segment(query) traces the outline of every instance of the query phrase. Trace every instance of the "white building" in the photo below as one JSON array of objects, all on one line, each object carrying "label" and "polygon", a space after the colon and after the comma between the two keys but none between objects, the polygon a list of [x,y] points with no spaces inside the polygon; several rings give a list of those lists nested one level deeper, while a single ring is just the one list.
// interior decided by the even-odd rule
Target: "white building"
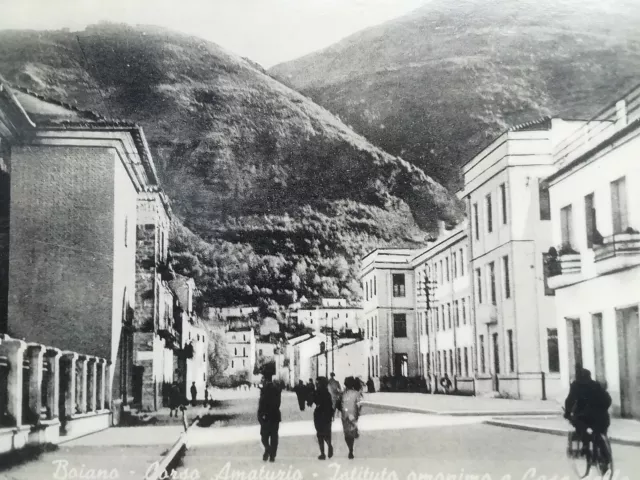
[{"label": "white building", "polygon": [[472,306],[476,323],[477,360],[476,391],[480,393],[498,392],[519,398],[553,396],[560,393],[560,377],[552,348],[555,331],[554,297],[544,282],[543,255],[552,245],[548,200],[541,194],[541,182],[554,171],[553,151],[556,145],[584,123],[563,121],[559,119],[544,119],[539,121],[513,128],[504,133],[463,166],[464,186],[462,195],[466,204],[469,219]]},{"label": "white building", "polygon": [[550,261],[549,286],[555,289],[558,350],[563,389],[565,393],[579,363],[589,369],[595,379],[606,384],[613,400],[613,412],[626,417],[640,418],[640,323],[638,313],[640,298],[640,206],[631,193],[640,191],[640,109],[638,105],[640,89],[636,89],[622,100],[604,111],[596,120],[590,122],[560,145],[555,156],[557,171],[547,178],[550,193],[553,243],[559,253],[558,258]]},{"label": "white building", "polygon": [[372,339],[371,370],[373,377],[398,376],[416,376],[420,374],[419,338],[415,304],[415,272],[412,262],[418,251],[409,249],[377,249],[362,258],[360,277],[364,294],[363,313],[365,321],[365,338]]},{"label": "white building", "polygon": [[[435,243],[423,250],[414,258],[412,263],[416,273],[416,290],[415,294],[419,337],[420,367],[420,375],[428,379],[428,374],[434,374],[439,380],[446,372],[459,390],[474,392],[474,325],[471,313],[470,280],[468,259],[469,251],[467,224],[464,222],[448,232],[440,228],[441,234]],[[429,292],[429,302],[427,302],[427,292]]]},{"label": "white building", "polygon": [[255,364],[256,352],[256,341],[253,329],[248,328],[242,329],[232,330],[225,332],[228,350],[230,356],[228,368],[225,372],[226,375],[237,375],[246,372],[249,379],[252,378]]},{"label": "white building", "polygon": [[302,308],[297,311],[297,322],[316,331],[320,331],[322,327],[334,328],[335,331],[342,332],[350,331],[357,332],[363,328],[362,321],[362,308],[357,306],[349,305],[345,299],[321,298],[320,305],[312,306],[307,304]]},{"label": "white building", "polygon": [[315,377],[322,376],[328,376],[331,372],[335,373],[336,379],[343,385],[344,379],[350,376],[361,378],[365,383],[371,375],[370,368],[372,367],[366,361],[371,358],[372,339],[354,339],[344,342],[332,349],[328,349],[324,352],[318,352],[313,356],[312,365],[312,369]]}]

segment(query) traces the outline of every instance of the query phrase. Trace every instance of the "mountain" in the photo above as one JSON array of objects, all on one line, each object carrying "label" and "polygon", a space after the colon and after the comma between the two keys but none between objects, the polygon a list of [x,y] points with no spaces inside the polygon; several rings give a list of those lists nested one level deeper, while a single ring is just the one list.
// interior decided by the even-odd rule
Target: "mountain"
[{"label": "mountain", "polygon": [[587,118],[634,86],[640,78],[640,2],[632,0],[433,0],[423,7],[401,18],[361,31],[326,49],[269,69],[269,74],[307,95],[332,112],[376,145],[411,162],[439,181],[454,188],[460,185],[460,167],[493,137],[505,128],[550,114],[573,118]]},{"label": "mountain", "polygon": [[440,218],[453,223],[460,215],[460,204],[448,191],[418,168],[371,145],[326,110],[265,74],[255,63],[239,58],[204,40],[153,27],[100,24],[80,32],[58,31],[0,31],[0,73],[12,84],[56,100],[71,103],[112,118],[132,119],[144,128],[165,190],[172,200],[175,217],[171,250],[176,271],[194,276],[203,292],[203,302],[217,304],[290,302],[302,295],[309,297],[345,295],[351,299],[359,295],[356,258],[376,245],[421,246]]}]

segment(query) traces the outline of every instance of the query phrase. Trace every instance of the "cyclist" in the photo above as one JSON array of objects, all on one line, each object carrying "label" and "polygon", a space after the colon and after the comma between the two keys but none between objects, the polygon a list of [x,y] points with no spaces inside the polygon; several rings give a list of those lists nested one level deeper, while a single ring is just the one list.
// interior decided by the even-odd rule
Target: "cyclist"
[{"label": "cyclist", "polygon": [[611,397],[602,385],[591,378],[591,374],[589,370],[578,367],[575,381],[571,384],[569,393],[565,402],[565,418],[569,420],[582,440],[584,453],[588,452],[589,436],[587,431],[590,427],[594,434],[594,438],[598,438],[599,434],[606,435],[610,424],[610,419],[608,410],[612,402]]}]

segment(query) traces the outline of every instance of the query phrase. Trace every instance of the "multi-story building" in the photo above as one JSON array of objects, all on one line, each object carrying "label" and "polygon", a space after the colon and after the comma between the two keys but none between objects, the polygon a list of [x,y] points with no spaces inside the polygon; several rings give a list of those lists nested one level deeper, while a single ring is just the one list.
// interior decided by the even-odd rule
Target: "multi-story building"
[{"label": "multi-story building", "polygon": [[175,273],[175,279],[170,282],[170,286],[177,299],[176,314],[178,330],[180,337],[181,350],[174,355],[174,381],[178,383],[183,393],[190,392],[190,387],[195,381],[197,389],[197,399],[204,399],[204,387],[208,383],[209,373],[209,335],[208,330],[203,323],[197,316],[194,310],[194,296],[196,292],[195,281],[190,278]]},{"label": "multi-story building", "polygon": [[248,379],[252,379],[255,364],[256,354],[256,341],[254,332],[252,328],[239,328],[241,329],[230,330],[225,333],[228,351],[230,356],[228,368],[225,372],[226,375],[238,375],[247,372]]},{"label": "multi-story building", "polygon": [[640,418],[640,323],[638,311],[640,300],[640,205],[633,201],[632,192],[640,190],[640,107],[640,87],[606,109],[558,146],[555,156],[556,171],[547,178],[549,187],[554,250],[549,253],[549,286],[555,289],[557,326],[549,326],[551,346],[555,352],[553,369],[561,372],[563,390],[567,390],[578,365],[588,368],[596,380],[606,384],[613,401],[613,412],[626,417]]},{"label": "multi-story building", "polygon": [[158,187],[158,179],[142,129],[131,123],[112,121],[17,90],[11,91],[0,79],[0,129],[3,163],[10,171],[10,248],[8,300],[9,333],[17,337],[103,358],[111,362],[107,387],[115,400],[127,402],[131,395],[133,345],[132,334],[135,293],[137,198],[142,192]]},{"label": "multi-story building", "polygon": [[474,392],[474,325],[471,313],[470,278],[468,261],[469,247],[467,226],[464,222],[448,232],[441,228],[441,233],[436,242],[420,252],[412,261],[416,277],[415,292],[419,339],[419,363],[421,376],[428,378],[437,384],[439,378],[448,373],[457,390]]},{"label": "multi-story building", "polygon": [[554,171],[553,153],[555,145],[584,123],[555,119],[543,120],[512,128],[500,136],[463,166],[464,188],[462,195],[466,203],[469,221],[471,290],[473,317],[476,323],[476,390],[481,393],[493,391],[521,398],[558,394],[560,385],[559,374],[549,362],[548,341],[549,329],[555,328],[554,299],[544,280],[543,256],[552,245],[548,198],[540,194],[542,181]]},{"label": "multi-story building", "polygon": [[409,249],[377,249],[362,258],[360,277],[364,294],[363,312],[366,338],[372,338],[374,347],[370,355],[371,369],[373,377],[398,376],[417,376],[420,372],[419,338],[415,304],[415,272],[412,262],[418,251]]},{"label": "multi-story building", "polygon": [[323,328],[332,328],[337,332],[346,332],[353,331],[357,332],[363,328],[361,319],[362,313],[362,308],[358,306],[349,305],[346,299],[321,298],[319,305],[312,306],[307,303],[297,311],[297,322],[316,331],[320,331]]},{"label": "multi-story building", "polygon": [[343,383],[344,379],[350,376],[361,378],[365,382],[372,376],[371,367],[371,363],[372,339],[353,339],[343,342],[333,348],[318,352],[313,356],[311,369],[315,376],[328,376],[333,371],[337,380]]}]

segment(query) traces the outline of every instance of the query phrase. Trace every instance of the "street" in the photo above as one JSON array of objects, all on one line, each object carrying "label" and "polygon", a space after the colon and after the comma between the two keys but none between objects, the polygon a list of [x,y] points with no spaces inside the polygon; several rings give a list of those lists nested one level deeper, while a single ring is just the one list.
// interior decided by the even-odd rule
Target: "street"
[{"label": "street", "polygon": [[[295,396],[284,395],[282,404],[283,422],[280,429],[281,436],[276,463],[262,463],[262,448],[255,420],[256,400],[246,399],[233,403],[233,411],[238,415],[223,428],[196,428],[190,433],[189,446],[181,465],[174,474],[179,478],[208,478],[222,480],[235,480],[267,478],[288,480],[307,479],[364,480],[444,480],[499,479],[554,480],[575,478],[565,455],[566,441],[564,437],[483,425],[480,417],[455,417],[393,412],[376,409],[364,409],[360,422],[361,437],[355,443],[355,460],[348,460],[339,419],[334,424],[334,458],[326,461],[317,460],[318,452],[312,421],[312,411],[299,412]],[[617,472],[616,480],[637,478],[640,465],[637,447],[613,444]]]}]

